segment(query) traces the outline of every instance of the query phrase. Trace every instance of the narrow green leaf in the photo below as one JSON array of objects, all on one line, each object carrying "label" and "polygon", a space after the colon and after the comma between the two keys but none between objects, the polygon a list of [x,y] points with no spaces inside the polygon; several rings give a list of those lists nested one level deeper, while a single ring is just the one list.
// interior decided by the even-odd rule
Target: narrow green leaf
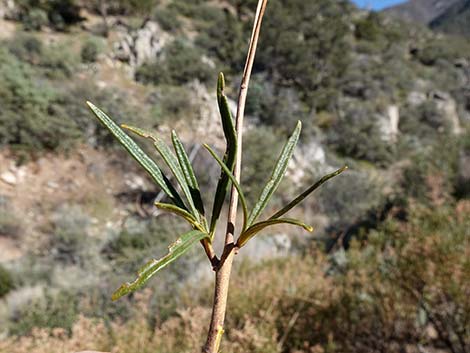
[{"label": "narrow green leaf", "polygon": [[289,211],[304,200],[307,197],[315,190],[328,180],[340,174],[349,168],[345,166],[332,173],[328,174],[324,176],[310,187],[303,192],[287,205],[268,219],[275,219],[280,217]]},{"label": "narrow green leaf", "polygon": [[206,144],[202,145],[205,147],[221,167],[227,175],[230,180],[234,185],[238,192],[239,199],[242,206],[243,214],[243,228],[241,229],[245,230],[246,228],[248,212],[247,209],[246,199],[242,190],[234,175],[232,173],[228,168],[212,149]]},{"label": "narrow green leaf", "polygon": [[183,145],[176,132],[173,129],[172,134],[172,140],[178,161],[189,188],[196,207],[201,215],[205,215],[204,207],[201,195],[199,186],[192,166],[188,156]]},{"label": "narrow green leaf", "polygon": [[209,236],[205,233],[197,230],[194,230],[184,234],[168,247],[169,253],[162,258],[157,260],[155,259],[150,261],[138,271],[138,276],[133,282],[125,283],[117,290],[112,294],[112,301],[116,300],[125,295],[136,290],[144,285],[153,275],[188,251],[193,244]]},{"label": "narrow green leaf", "polygon": [[288,163],[292,156],[295,147],[298,141],[301,129],[301,122],[299,121],[293,133],[284,146],[269,180],[259,196],[259,198],[251,212],[248,219],[248,227],[253,224],[265,208],[269,200],[279,185],[284,175],[288,165]]},{"label": "narrow green leaf", "polygon": [[[232,173],[235,164],[237,147],[237,142],[236,133],[231,112],[229,107],[227,98],[224,93],[225,85],[225,81],[223,73],[220,73],[218,78],[217,89],[217,99],[224,133],[226,141],[226,150],[223,159],[224,163],[228,168]],[[229,182],[229,177],[221,167],[221,171],[215,194],[211,218],[210,225],[210,229],[211,235],[215,230],[216,224],[221,212],[227,191]]]},{"label": "narrow green leaf", "polygon": [[181,188],[189,204],[192,213],[194,217],[199,218],[199,215],[194,203],[191,192],[190,193],[190,188],[184,176],[181,168],[176,157],[169,147],[158,137],[154,134],[141,129],[123,124],[121,127],[132,132],[142,137],[150,139],[154,142],[155,147],[175,177]]},{"label": "narrow green leaf", "polygon": [[237,246],[241,248],[243,246],[252,238],[258,233],[264,229],[270,226],[280,224],[290,224],[295,225],[301,227],[310,232],[314,231],[312,227],[298,220],[286,218],[279,218],[277,219],[272,219],[256,223],[251,226],[244,232],[240,236],[237,242]]},{"label": "narrow green leaf", "polygon": [[197,229],[201,231],[205,231],[204,228],[197,220],[194,216],[185,210],[179,207],[172,204],[162,203],[156,202],[155,206],[160,209],[177,215],[183,218],[188,222],[189,222],[194,229]]},{"label": "narrow green leaf", "polygon": [[185,208],[183,201],[175,189],[156,164],[131,138],[109,117],[100,109],[90,102],[86,102],[91,110],[98,119],[115,137],[121,144],[131,155],[147,172],[157,184],[172,200],[175,204],[183,208]]}]

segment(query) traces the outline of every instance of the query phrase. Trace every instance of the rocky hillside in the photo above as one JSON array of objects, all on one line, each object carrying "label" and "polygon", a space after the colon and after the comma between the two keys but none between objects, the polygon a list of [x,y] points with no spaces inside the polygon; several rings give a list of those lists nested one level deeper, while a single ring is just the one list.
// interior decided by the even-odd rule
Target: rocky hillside
[{"label": "rocky hillside", "polygon": [[[470,44],[467,38],[437,33],[423,26],[397,21],[384,14],[360,10],[347,0],[276,0],[269,3],[248,98],[242,181],[250,204],[255,201],[286,138],[298,119],[304,123],[301,141],[272,207],[277,207],[325,173],[348,163],[350,170],[317,192],[297,213],[317,228],[313,236],[282,227],[250,244],[242,254],[253,263],[268,258],[304,254],[313,247],[323,273],[316,279],[299,276],[299,297],[317,295],[309,285],[319,283],[322,287],[305,317],[301,316],[302,326],[313,327],[309,317],[345,316],[343,330],[337,337],[333,326],[316,336],[298,332],[283,339],[285,328],[282,324],[303,313],[304,306],[283,297],[282,290],[269,300],[254,292],[259,300],[271,306],[261,313],[257,307],[240,308],[230,336],[241,352],[398,352],[397,344],[414,353],[421,344],[433,351],[458,341],[453,330],[444,337],[428,328],[433,325],[414,297],[395,289],[398,279],[386,271],[369,276],[362,266],[384,270],[393,254],[408,254],[401,265],[406,271],[408,260],[419,263],[417,271],[424,279],[414,280],[414,271],[405,273],[406,284],[431,283],[446,296],[425,296],[432,308],[441,309],[440,297],[452,298],[456,314],[448,313],[458,332],[468,310],[459,306],[462,286],[448,286],[456,290],[447,296],[446,274],[436,274],[442,281],[429,280],[423,268],[440,269],[444,256],[415,258],[413,233],[425,238],[454,232],[461,236],[419,241],[423,252],[433,254],[465,246],[470,177]],[[207,204],[220,170],[200,146],[203,141],[222,151],[224,146],[214,91],[218,71],[225,71],[232,110],[240,78],[253,15],[254,0],[198,1],[84,1],[66,0],[20,1],[0,0],[0,289],[0,337],[24,336],[27,341],[36,328],[62,327],[73,336],[79,315],[120,324],[134,316],[135,296],[110,304],[109,295],[122,281],[131,279],[138,267],[152,257],[162,254],[181,227],[174,219],[157,213],[152,203],[163,195],[93,118],[83,102],[91,100],[118,121],[154,130],[167,140],[172,129],[176,129],[192,155]],[[187,317],[175,308],[184,303],[207,306],[207,295],[201,287],[211,273],[196,250],[149,285],[148,312],[141,320],[149,333],[161,327],[180,327],[171,320]],[[444,11],[451,1],[410,1],[421,23],[427,23]],[[258,267],[260,282],[274,283],[270,276],[285,264],[272,262],[270,272]],[[400,293],[384,299],[376,283],[387,283],[387,293]],[[250,331],[259,336],[251,346],[241,339]],[[452,265],[457,278],[462,260],[455,254]],[[243,318],[244,309],[260,320],[256,325]],[[365,331],[347,331],[357,318]],[[10,353],[15,338],[9,338],[4,351]],[[167,350],[172,353],[190,351],[180,347]],[[383,332],[375,329],[371,323],[383,323]],[[347,310],[337,303],[352,303]],[[120,339],[112,332],[108,340]],[[153,148],[138,140],[151,153]]]},{"label": "rocky hillside", "polygon": [[451,7],[455,4],[462,2],[461,0],[410,0],[405,3],[390,7],[383,11],[386,13],[401,19],[422,24],[428,24],[443,14]]},{"label": "rocky hillside", "polygon": [[447,33],[465,36],[470,38],[470,1],[466,0],[463,0],[456,3],[451,6],[443,13],[439,16],[432,20],[430,24],[431,28],[442,31]]}]

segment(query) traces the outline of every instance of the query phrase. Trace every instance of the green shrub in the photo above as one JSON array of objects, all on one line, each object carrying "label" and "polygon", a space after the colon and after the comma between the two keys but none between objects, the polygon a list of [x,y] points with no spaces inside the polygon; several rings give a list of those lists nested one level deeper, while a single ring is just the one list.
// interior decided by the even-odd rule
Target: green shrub
[{"label": "green shrub", "polygon": [[93,63],[97,61],[98,56],[100,53],[100,47],[99,43],[95,40],[91,39],[88,39],[82,46],[80,53],[82,63]]},{"label": "green shrub", "polygon": [[333,149],[341,155],[353,158],[372,162],[383,165],[391,160],[394,155],[393,146],[384,140],[377,121],[376,114],[370,108],[358,105],[354,106],[346,107],[344,112],[339,115],[327,131],[328,142]]},{"label": "green shrub", "polygon": [[49,24],[48,16],[46,12],[44,10],[40,9],[32,9],[25,14],[22,19],[22,22],[25,30],[39,31],[40,30],[45,26]]},{"label": "green shrub", "polygon": [[163,54],[165,58],[160,61],[148,62],[139,67],[136,72],[136,80],[146,83],[152,83],[156,85],[165,84],[174,84],[174,85],[187,83],[190,80],[198,79],[202,82],[207,82],[212,75],[212,69],[203,61],[201,51],[180,38],[165,46]]},{"label": "green shrub", "polygon": [[463,58],[467,57],[470,47],[467,41],[463,38],[453,37],[450,36],[445,38],[435,38],[426,42],[426,44],[416,50],[415,56],[422,64],[430,66],[436,65],[440,61],[449,61],[451,62],[459,58]]},{"label": "green shrub", "polygon": [[25,61],[33,65],[38,64],[40,61],[44,51],[44,46],[40,39],[33,35],[22,33],[17,33],[13,39],[6,42],[9,51],[21,61]]},{"label": "green shrub", "polygon": [[242,176],[242,181],[245,185],[246,195],[250,203],[255,202],[269,177],[277,155],[282,147],[282,139],[276,134],[272,128],[266,127],[260,127],[248,131],[244,137],[245,147],[243,151],[244,169]]},{"label": "green shrub", "polygon": [[32,151],[51,150],[68,147],[80,134],[73,124],[72,120],[67,118],[63,107],[58,102],[58,94],[51,85],[44,81],[39,80],[40,75],[30,66],[20,62],[13,56],[4,50],[0,50],[0,80],[2,84],[0,88],[0,104],[3,108],[0,112],[0,145],[9,145],[16,149],[20,149]]},{"label": "green shrub", "polygon": [[221,9],[216,9],[206,6],[205,11],[201,8],[201,12],[205,21],[205,25],[201,27],[201,32],[196,39],[196,44],[206,50],[209,56],[217,58],[222,63],[234,72],[243,68],[243,61],[245,53],[244,30],[243,25],[228,11],[224,13]]},{"label": "green shrub", "polygon": [[164,7],[166,8],[156,8],[154,18],[160,25],[164,30],[171,32],[177,31],[181,26],[181,22],[178,17],[178,12],[170,8]]},{"label": "green shrub", "polygon": [[445,136],[440,136],[434,144],[419,152],[413,155],[410,164],[404,171],[402,185],[403,190],[408,196],[417,200],[425,204],[438,206],[451,201],[452,196],[456,191],[458,183],[458,165],[461,142],[452,140]]},{"label": "green shrub", "polygon": [[378,14],[374,12],[370,12],[368,16],[363,19],[359,20],[355,25],[355,34],[356,38],[367,41],[375,41],[381,37],[382,31],[383,26],[380,21],[380,18]]},{"label": "green shrub", "polygon": [[28,334],[35,328],[63,328],[70,331],[78,315],[78,298],[76,294],[63,291],[56,293],[48,292],[42,297],[37,299],[21,308],[15,313],[10,326],[10,332],[14,335],[24,335]]},{"label": "green shrub", "polygon": [[57,211],[53,216],[51,228],[51,235],[49,247],[52,251],[55,260],[65,263],[80,264],[83,256],[83,252],[88,244],[90,246],[90,240],[87,231],[90,221],[89,217],[83,213],[81,207],[66,205],[57,210]]},{"label": "green shrub", "polygon": [[65,30],[68,26],[84,20],[80,15],[81,6],[74,0],[44,0],[40,1],[34,0],[20,0],[17,4],[19,11],[19,16],[25,27],[25,29],[32,30],[39,30],[44,26],[49,25],[57,30]]},{"label": "green shrub", "polygon": [[9,271],[2,266],[0,264],[0,298],[4,297],[7,294],[13,289],[14,289],[14,283],[13,278]]}]

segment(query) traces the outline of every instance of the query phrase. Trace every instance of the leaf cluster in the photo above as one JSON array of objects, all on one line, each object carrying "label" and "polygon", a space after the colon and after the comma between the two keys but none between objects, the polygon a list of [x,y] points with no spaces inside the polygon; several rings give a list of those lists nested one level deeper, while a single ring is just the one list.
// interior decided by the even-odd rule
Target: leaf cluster
[{"label": "leaf cluster", "polygon": [[[143,286],[153,275],[188,251],[196,242],[201,242],[214,268],[218,267],[225,258],[218,259],[212,247],[215,232],[229,185],[233,185],[237,190],[243,213],[243,226],[234,247],[240,248],[261,231],[273,225],[282,224],[289,224],[301,227],[311,232],[313,228],[299,220],[282,217],[300,203],[324,182],[344,171],[345,167],[325,176],[304,191],[272,216],[261,221],[259,219],[282,180],[299,138],[302,124],[299,122],[283,148],[272,172],[253,207],[249,210],[243,188],[239,183],[233,173],[236,157],[238,143],[233,119],[225,92],[225,81],[222,73],[218,77],[217,98],[227,150],[221,159],[209,145],[204,146],[219,165],[221,170],[215,193],[211,217],[207,218],[198,181],[186,150],[177,133],[172,130],[171,137],[173,150],[157,135],[139,128],[126,125],[119,126],[101,110],[88,101],[89,107],[99,120],[114,136],[129,153],[147,172],[168,197],[171,202],[167,203],[156,202],[155,207],[183,218],[191,226],[192,230],[180,236],[168,249],[168,254],[160,259],[152,259],[138,271],[138,276],[132,283],[124,283],[113,295],[113,301]],[[170,171],[177,184],[175,185],[156,163],[139,146],[124,130],[150,140]]]}]

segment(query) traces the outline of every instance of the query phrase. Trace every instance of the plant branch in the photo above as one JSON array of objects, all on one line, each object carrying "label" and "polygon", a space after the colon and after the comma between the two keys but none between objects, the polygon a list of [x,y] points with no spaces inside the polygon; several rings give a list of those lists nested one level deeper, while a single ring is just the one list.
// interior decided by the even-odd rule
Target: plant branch
[{"label": "plant branch", "polygon": [[[220,264],[216,270],[214,301],[210,326],[206,343],[203,349],[203,353],[218,353],[222,336],[224,331],[224,325],[228,294],[231,270],[236,249],[234,245],[234,235],[237,212],[238,200],[238,192],[232,182],[224,249]],[[256,13],[246,61],[239,93],[236,118],[237,148],[236,157],[236,161],[233,173],[237,181],[240,181],[241,170],[242,152],[243,123],[247,94],[257,46],[263,17],[265,12],[268,0],[259,0]]]}]

